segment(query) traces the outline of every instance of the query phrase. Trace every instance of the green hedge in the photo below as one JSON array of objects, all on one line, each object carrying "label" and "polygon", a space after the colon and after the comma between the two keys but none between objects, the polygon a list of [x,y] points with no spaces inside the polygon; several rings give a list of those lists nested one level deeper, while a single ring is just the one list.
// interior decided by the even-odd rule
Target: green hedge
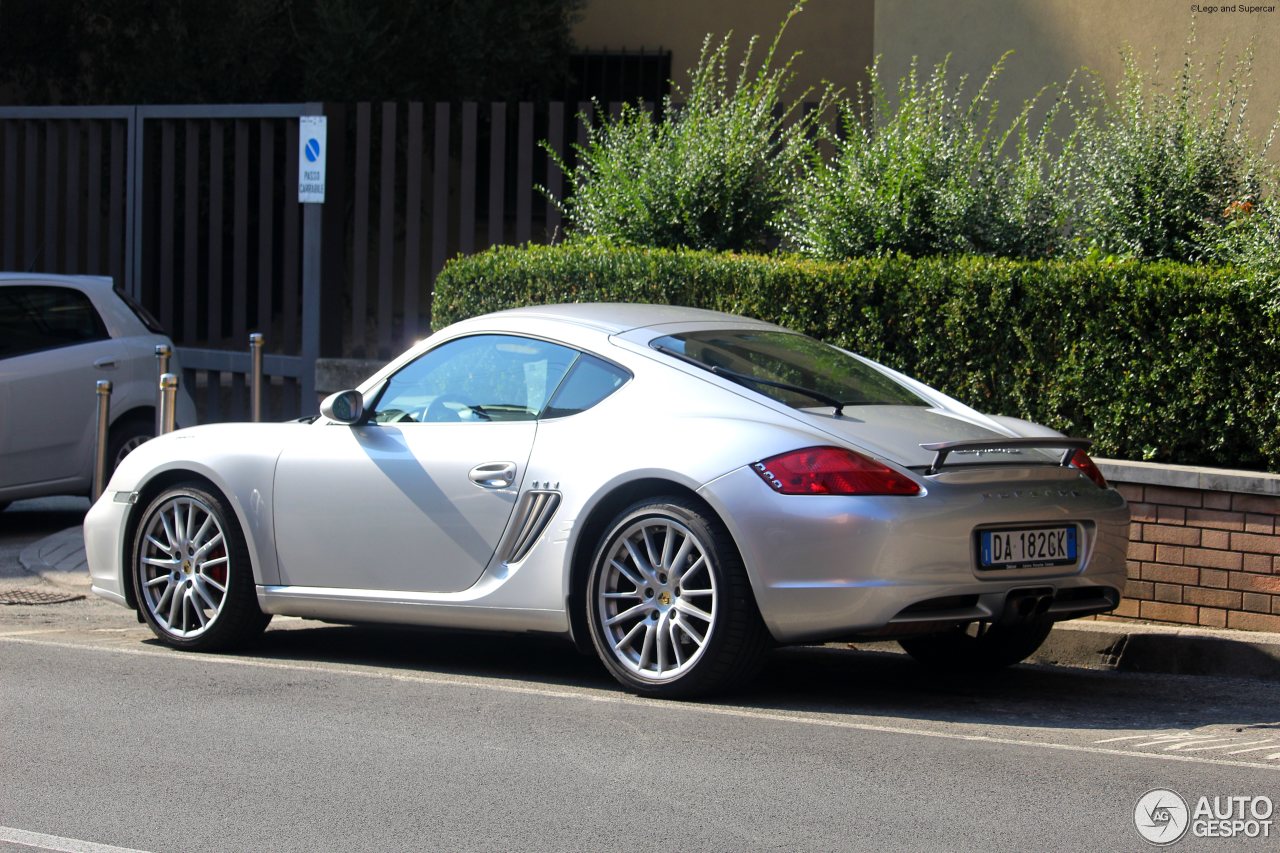
[{"label": "green hedge", "polygon": [[982,411],[1024,417],[1094,441],[1096,455],[1139,460],[1280,471],[1280,315],[1263,290],[1243,283],[1232,268],[1123,261],[1016,261],[974,256],[914,259],[899,256],[832,263],[787,257],[621,248],[590,240],[558,246],[501,247],[450,262],[437,280],[433,309],[434,327],[491,310],[538,303],[602,301],[671,303],[716,309],[764,319],[848,347],[917,378]]}]

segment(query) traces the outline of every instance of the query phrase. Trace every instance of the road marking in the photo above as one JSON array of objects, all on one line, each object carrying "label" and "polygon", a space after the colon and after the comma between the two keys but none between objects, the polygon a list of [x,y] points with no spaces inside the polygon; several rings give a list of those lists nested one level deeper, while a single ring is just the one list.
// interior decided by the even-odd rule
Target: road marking
[{"label": "road marking", "polygon": [[[1226,755],[1234,755],[1276,749],[1277,743],[1274,738],[1241,742],[1232,736],[1209,733],[1199,734],[1188,732],[1153,735],[1149,734],[1118,737],[1094,741],[1095,744],[1110,743],[1122,741],[1144,740],[1144,743],[1130,744],[1135,750],[1147,747],[1160,747],[1166,752],[1192,752],[1226,750]],[[1271,761],[1280,759],[1280,751],[1262,757],[1266,760]],[[1230,747],[1252,747],[1231,750]]]},{"label": "road marking", "polygon": [[[195,652],[176,652],[172,650],[110,647],[0,635],[0,642],[73,650],[158,658],[177,663],[207,663],[325,675],[339,675],[443,687],[452,687],[598,703],[625,704],[677,713],[692,713],[839,729],[1071,752],[1243,768],[1278,770],[1277,765],[1250,761],[1162,752],[1156,753],[1089,745],[1042,741],[934,730],[806,716],[798,714],[644,698],[622,693],[591,693],[574,690],[523,686],[479,677],[448,677],[322,665],[312,665],[234,658]],[[1213,736],[1190,736],[1166,735],[1152,743],[1167,744],[1173,741],[1202,740]],[[1132,739],[1152,738],[1150,733]]]},{"label": "road marking", "polygon": [[124,848],[87,841],[26,831],[0,825],[0,840],[8,843],[61,853],[144,853],[131,848]]},{"label": "road marking", "polygon": [[[1163,748],[1167,751],[1197,751],[1219,749],[1232,745],[1232,738],[1207,738],[1209,739],[1185,740]],[[1213,746],[1204,746],[1204,744],[1216,744]]]},{"label": "road marking", "polygon": [[[1268,743],[1274,746],[1274,742],[1268,741],[1254,741],[1242,743],[1230,741],[1227,743],[1208,746],[1198,746],[1182,749],[1182,751],[1189,752],[1224,749],[1231,746],[1247,746],[1251,744]],[[1226,754],[1234,754],[1247,750],[1235,750]]]},{"label": "road marking", "polygon": [[1153,746],[1162,746],[1167,749],[1175,748],[1178,744],[1193,745],[1207,741],[1220,739],[1210,735],[1179,734],[1156,735],[1154,740],[1134,745],[1135,749]]},{"label": "road marking", "polygon": [[[1257,747],[1250,749],[1240,749],[1229,752],[1226,754],[1236,754],[1260,751],[1271,748],[1276,745],[1274,741],[1255,741],[1251,743],[1265,743],[1265,746]],[[1247,744],[1238,744],[1241,746],[1247,746],[1250,744],[1246,743]]]}]

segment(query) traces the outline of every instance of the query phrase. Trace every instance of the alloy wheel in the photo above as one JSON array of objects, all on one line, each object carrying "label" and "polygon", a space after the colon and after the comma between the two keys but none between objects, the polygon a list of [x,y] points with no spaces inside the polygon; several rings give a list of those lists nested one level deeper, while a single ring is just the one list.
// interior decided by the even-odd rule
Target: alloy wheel
[{"label": "alloy wheel", "polygon": [[649,517],[635,521],[617,536],[598,570],[602,573],[596,587],[596,612],[614,659],[634,677],[651,684],[676,679],[696,665],[717,626],[718,589],[707,548],[688,527],[667,517]]},{"label": "alloy wheel", "polygon": [[194,496],[179,494],[169,498],[152,511],[146,519],[137,561],[140,597],[153,624],[170,637],[189,640],[200,637],[214,625],[226,605],[230,564],[223,527],[212,507]]}]

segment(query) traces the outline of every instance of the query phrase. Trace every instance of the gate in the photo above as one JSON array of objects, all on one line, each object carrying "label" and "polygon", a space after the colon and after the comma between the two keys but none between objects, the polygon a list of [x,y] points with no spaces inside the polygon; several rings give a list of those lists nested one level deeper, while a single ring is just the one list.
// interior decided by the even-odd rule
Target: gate
[{"label": "gate", "polygon": [[[593,103],[413,103],[0,108],[0,268],[111,275],[119,287],[153,311],[172,337],[203,422],[242,419],[247,415],[248,333],[259,330],[266,336],[264,419],[284,419],[316,410],[315,367],[318,357],[384,361],[431,330],[432,284],[447,258],[503,243],[554,241],[562,230],[559,208],[534,188],[561,197],[568,183],[556,160],[574,165],[573,143],[586,142]],[[327,114],[327,197],[324,205],[297,203],[298,117]]]},{"label": "gate", "polygon": [[0,108],[0,261],[5,269],[111,275],[118,287],[152,309],[173,338],[184,370],[184,386],[190,390],[205,421],[245,418],[249,331],[266,334],[264,416],[273,420],[315,410],[314,363],[319,354],[322,205],[297,203],[298,116],[323,114],[320,104],[275,105]]}]

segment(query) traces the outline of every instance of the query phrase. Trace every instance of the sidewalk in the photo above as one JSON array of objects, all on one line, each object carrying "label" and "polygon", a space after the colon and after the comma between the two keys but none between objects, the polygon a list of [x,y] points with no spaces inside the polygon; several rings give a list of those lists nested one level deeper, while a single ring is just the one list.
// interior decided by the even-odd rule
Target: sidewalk
[{"label": "sidewalk", "polygon": [[88,594],[89,583],[82,529],[77,525],[49,536],[25,548],[19,555],[19,562],[25,570],[60,588],[70,588]]},{"label": "sidewalk", "polygon": [[[1280,634],[1191,628],[1166,625],[1104,621],[1077,620],[1059,624],[1030,661],[1043,664],[1134,672],[1272,679],[1280,681]],[[26,570],[62,590],[90,593],[81,527],[72,527],[33,543],[20,553],[19,561]],[[854,646],[869,650],[898,650],[895,643],[858,643]]]}]

